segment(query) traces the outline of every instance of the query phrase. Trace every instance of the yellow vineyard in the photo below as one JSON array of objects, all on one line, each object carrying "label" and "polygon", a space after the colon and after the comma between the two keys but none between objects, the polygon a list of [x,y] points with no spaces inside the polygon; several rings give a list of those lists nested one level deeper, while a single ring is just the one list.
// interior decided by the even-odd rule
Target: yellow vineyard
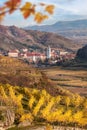
[{"label": "yellow vineyard", "polygon": [[[71,96],[63,96],[59,95],[54,97],[52,96],[44,90],[39,90],[30,88],[22,87],[15,86],[14,88],[13,86],[6,84],[8,85],[0,85],[0,107],[3,107],[7,109],[12,109],[14,112],[16,116],[15,119],[15,123],[19,123],[24,121],[27,120],[31,122],[43,122],[53,124],[68,125],[83,126],[87,126],[87,99],[76,94],[72,94]],[[4,115],[0,115],[0,117],[2,116]],[[4,119],[5,121],[5,116]]]}]

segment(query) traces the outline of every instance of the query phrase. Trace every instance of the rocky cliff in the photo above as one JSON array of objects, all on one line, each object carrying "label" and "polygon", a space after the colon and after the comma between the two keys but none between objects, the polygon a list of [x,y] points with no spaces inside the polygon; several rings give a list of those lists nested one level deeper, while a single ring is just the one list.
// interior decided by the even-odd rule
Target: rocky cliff
[{"label": "rocky cliff", "polygon": [[77,51],[76,59],[77,57],[78,59],[87,61],[87,45]]}]

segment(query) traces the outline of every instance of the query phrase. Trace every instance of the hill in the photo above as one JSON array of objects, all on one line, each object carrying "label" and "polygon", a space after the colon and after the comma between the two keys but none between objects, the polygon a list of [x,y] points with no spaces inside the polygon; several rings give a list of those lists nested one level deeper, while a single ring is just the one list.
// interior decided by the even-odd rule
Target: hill
[{"label": "hill", "polygon": [[87,45],[77,51],[77,53],[76,58],[82,60],[82,61],[86,61],[87,63]]},{"label": "hill", "polygon": [[40,44],[45,46],[45,47],[49,45],[54,48],[61,48],[65,50],[77,51],[76,50],[81,46],[79,44],[74,42],[71,40],[60,35],[54,33],[46,32],[37,31],[29,30],[30,31],[27,30],[28,33],[33,36],[36,42],[37,44],[37,42],[40,43]]},{"label": "hill", "polygon": [[48,32],[53,32],[61,35],[68,38],[73,40],[79,43],[80,44],[84,45],[87,44],[87,20],[85,20],[87,19],[83,20],[69,21],[61,21],[56,23],[52,25],[48,25],[38,26],[34,26],[30,27],[30,26],[24,28],[27,30],[29,29],[34,30],[38,30]]},{"label": "hill", "polygon": [[71,93],[68,91],[58,87],[56,88],[50,81],[46,76],[45,74],[36,69],[31,66],[24,63],[24,62],[19,60],[6,57],[0,57],[0,125],[2,125],[2,127],[6,128],[14,124],[19,128],[25,126],[34,126],[37,124],[41,124],[46,126],[48,123],[52,125],[64,125],[83,127],[87,128],[87,117],[86,113],[87,109],[87,99],[76,94]]},{"label": "hill", "polygon": [[5,50],[14,49],[20,49],[25,47],[29,48],[33,48],[31,47],[36,45],[38,46],[41,44],[35,43],[34,38],[25,31],[22,29],[18,28],[14,26],[9,27],[5,26],[0,26],[0,48]]},{"label": "hill", "polygon": [[49,32],[57,32],[63,30],[69,30],[74,29],[72,30],[77,29],[86,29],[87,27],[87,20],[77,20],[75,21],[62,21],[56,22],[56,23],[52,25],[48,25],[36,26],[31,26],[25,27],[26,30],[30,29],[35,30],[37,30]]},{"label": "hill", "polygon": [[66,50],[68,49],[71,50],[77,50],[80,46],[77,44],[76,44],[70,40],[59,35],[52,33],[43,32],[37,31],[30,31],[32,30],[27,31],[14,26],[10,26],[10,27],[0,25],[0,48],[1,50],[5,50],[8,51],[10,49],[18,49],[27,48],[32,50],[37,49],[43,50],[49,45],[51,45],[51,47],[57,47],[62,48]]},{"label": "hill", "polygon": [[0,56],[0,83],[5,84],[10,84],[10,85],[23,87],[26,86],[26,87],[40,89],[40,90],[42,89],[46,89],[46,91],[47,91],[54,96],[59,94],[64,95],[66,95],[66,93],[61,90],[63,89],[57,88],[55,86],[55,84],[54,84],[50,81],[49,80],[46,76],[46,75],[41,72],[37,69],[33,68],[32,66],[27,64],[23,61],[7,57],[4,57]]}]

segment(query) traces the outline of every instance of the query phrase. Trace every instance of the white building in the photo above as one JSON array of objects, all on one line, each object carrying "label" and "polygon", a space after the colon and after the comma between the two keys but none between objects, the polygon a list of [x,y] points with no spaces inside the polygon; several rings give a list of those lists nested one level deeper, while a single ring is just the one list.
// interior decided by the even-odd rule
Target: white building
[{"label": "white building", "polygon": [[12,50],[8,52],[8,56],[10,57],[17,58],[19,54],[19,51],[17,50]]},{"label": "white building", "polygon": [[65,55],[69,53],[66,51],[60,51],[60,55]]},{"label": "white building", "polygon": [[21,50],[24,52],[28,52],[28,50],[29,49],[25,48]]}]

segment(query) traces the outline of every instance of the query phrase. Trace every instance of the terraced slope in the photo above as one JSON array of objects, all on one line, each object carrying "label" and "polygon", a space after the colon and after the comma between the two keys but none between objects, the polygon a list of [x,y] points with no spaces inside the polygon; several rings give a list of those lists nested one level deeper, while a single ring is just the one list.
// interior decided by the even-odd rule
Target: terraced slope
[{"label": "terraced slope", "polygon": [[45,89],[51,94],[55,96],[56,95],[60,94],[62,95],[66,95],[66,92],[60,88],[56,88],[54,84],[49,80],[45,74],[41,72],[37,69],[36,69],[20,60],[14,59],[15,58],[4,57],[0,57],[0,83],[5,84],[10,84],[10,85],[23,87],[26,86],[24,87],[34,88],[41,89],[39,90]]}]

